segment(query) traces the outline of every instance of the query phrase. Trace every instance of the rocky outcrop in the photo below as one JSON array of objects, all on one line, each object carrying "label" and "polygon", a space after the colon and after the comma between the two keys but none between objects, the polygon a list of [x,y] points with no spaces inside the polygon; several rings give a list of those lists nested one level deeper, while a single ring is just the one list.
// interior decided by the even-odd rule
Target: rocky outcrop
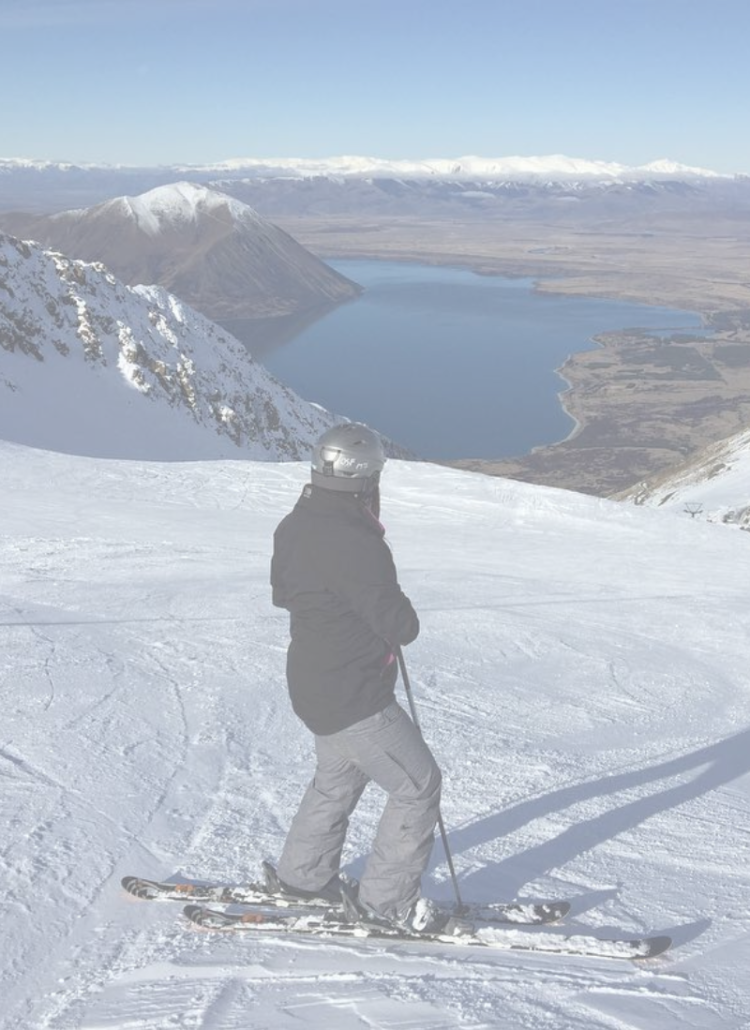
[{"label": "rocky outcrop", "polygon": [[307,459],[313,440],[337,419],[330,412],[307,402],[269,375],[233,337],[160,287],[126,286],[101,264],[87,264],[0,233],[0,438],[42,448],[102,457],[177,460],[206,458]]}]

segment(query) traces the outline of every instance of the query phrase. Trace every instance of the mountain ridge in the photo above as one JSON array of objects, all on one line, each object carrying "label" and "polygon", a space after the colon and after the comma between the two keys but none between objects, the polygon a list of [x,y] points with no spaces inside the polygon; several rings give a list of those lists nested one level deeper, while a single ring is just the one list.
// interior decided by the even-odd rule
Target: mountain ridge
[{"label": "mountain ridge", "polygon": [[[333,206],[339,213],[369,213],[367,187],[384,193],[374,211],[388,213],[388,193],[410,186],[408,204],[397,208],[397,213],[485,215],[494,208],[482,203],[482,193],[498,199],[523,189],[582,197],[611,190],[627,193],[629,189],[659,191],[680,185],[707,192],[712,202],[750,205],[744,195],[750,192],[750,175],[693,167],[664,157],[640,166],[556,155],[542,157],[483,158],[474,156],[417,160],[393,160],[353,156],[322,158],[243,158],[193,165],[181,164],[153,167],[95,164],[77,164],[19,158],[0,158],[0,210],[50,212],[73,206],[89,206],[120,194],[137,194],[165,184],[185,179],[226,189],[228,184],[246,184],[265,206],[265,195],[256,192],[263,186],[285,187],[284,204],[259,207],[263,215],[305,213],[316,213],[317,185],[355,193],[356,204]],[[455,193],[460,203],[452,208],[441,195],[435,207],[433,194],[448,194]]]},{"label": "mountain ridge", "polygon": [[84,263],[0,232],[0,438],[27,445],[89,456],[163,460],[246,458],[265,460],[297,460],[306,457],[316,436],[338,420],[332,413],[305,401],[255,363],[241,343],[159,286],[125,286],[101,263]]},{"label": "mountain ridge", "polygon": [[547,176],[554,175],[611,178],[646,178],[653,176],[716,178],[730,178],[744,173],[723,173],[662,158],[640,165],[628,165],[623,163],[553,154],[536,156],[483,157],[476,155],[466,155],[455,158],[389,159],[360,155],[343,155],[317,159],[301,157],[234,158],[212,163],[192,164],[178,163],[162,166],[61,162],[19,158],[0,158],[0,173],[13,168],[42,171],[111,170],[116,171],[169,169],[173,172],[222,172],[296,174],[305,177],[321,175],[361,175],[465,177]]}]

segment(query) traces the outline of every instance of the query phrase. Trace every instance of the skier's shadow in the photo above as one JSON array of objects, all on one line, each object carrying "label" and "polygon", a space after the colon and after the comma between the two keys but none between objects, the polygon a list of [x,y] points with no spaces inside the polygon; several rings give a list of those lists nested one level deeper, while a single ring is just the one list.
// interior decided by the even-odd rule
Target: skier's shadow
[{"label": "skier's shadow", "polygon": [[[463,853],[510,834],[530,822],[592,798],[616,794],[679,777],[677,784],[655,790],[622,804],[613,799],[613,807],[604,813],[576,822],[554,838],[496,862],[461,878],[461,893],[467,898],[513,897],[521,893],[524,885],[625,831],[633,829],[655,814],[671,809],[707,793],[750,772],[750,728],[693,752],[642,770],[608,776],[598,780],[572,785],[521,803],[449,833],[449,844],[454,855]],[[438,842],[432,855],[435,867],[445,860]]]}]

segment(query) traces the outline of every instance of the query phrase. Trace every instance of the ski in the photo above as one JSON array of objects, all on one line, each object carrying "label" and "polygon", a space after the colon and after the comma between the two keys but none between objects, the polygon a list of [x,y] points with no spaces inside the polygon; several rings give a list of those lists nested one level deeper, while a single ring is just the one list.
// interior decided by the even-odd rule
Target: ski
[{"label": "ski", "polygon": [[[168,882],[155,881],[134,876],[126,876],[121,881],[122,887],[131,895],[142,900],[155,901],[187,901],[218,904],[234,904],[265,908],[301,909],[322,912],[339,908],[326,899],[303,899],[269,890],[266,884],[251,882],[243,884]],[[515,901],[504,903],[472,903],[467,905],[464,914],[471,920],[486,923],[530,925],[550,923],[562,920],[570,909],[569,903],[562,901],[531,902]]]},{"label": "ski", "polygon": [[198,902],[208,902],[220,904],[236,904],[262,907],[325,910],[331,907],[331,902],[324,899],[298,899],[270,892],[263,883],[251,882],[240,884],[175,882],[156,881],[133,876],[122,877],[121,884],[127,893],[141,900],[156,901],[185,901],[189,899]]},{"label": "ski", "polygon": [[[508,902],[484,903],[474,903],[464,906],[461,912],[461,916],[486,922],[503,924],[514,923],[531,925],[559,921],[570,911],[570,904],[566,902],[525,902],[517,900]],[[357,882],[343,875],[340,882],[341,900],[332,905],[328,903],[327,909],[334,908],[348,918],[352,914],[348,910],[348,905],[356,907],[358,888]],[[262,863],[265,884],[267,889],[276,895],[282,895],[284,889],[274,866],[267,860]]]},{"label": "ski", "polygon": [[666,951],[672,943],[668,936],[605,938],[577,934],[564,936],[548,931],[532,931],[481,923],[461,924],[455,933],[429,934],[389,928],[374,924],[342,922],[335,911],[319,914],[285,915],[256,912],[231,913],[193,904],[184,906],[184,914],[191,923],[207,930],[234,932],[254,932],[262,934],[284,934],[413,944],[420,943],[581,956],[598,958],[640,960],[652,958]]}]

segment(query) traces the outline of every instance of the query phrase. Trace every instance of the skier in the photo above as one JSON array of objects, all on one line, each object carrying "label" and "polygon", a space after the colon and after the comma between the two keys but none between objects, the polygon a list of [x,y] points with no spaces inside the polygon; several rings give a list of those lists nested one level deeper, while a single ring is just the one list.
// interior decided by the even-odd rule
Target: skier
[{"label": "skier", "polygon": [[389,926],[436,933],[448,923],[451,915],[421,895],[421,878],[430,857],[440,802],[441,773],[418,729],[393,696],[398,668],[393,649],[411,643],[419,633],[419,619],[400,585],[381,522],[379,480],[386,458],[379,436],[364,425],[349,422],[326,431],[314,446],[310,482],[275,532],[271,576],[274,605],[289,610],[291,639],[287,659],[287,680],[293,710],[314,735],[317,761],[313,779],[292,822],[277,869],[280,888],[291,897],[340,899],[340,860],[349,818],[369,781],[373,781],[389,795],[359,887],[358,906],[365,917]]}]

